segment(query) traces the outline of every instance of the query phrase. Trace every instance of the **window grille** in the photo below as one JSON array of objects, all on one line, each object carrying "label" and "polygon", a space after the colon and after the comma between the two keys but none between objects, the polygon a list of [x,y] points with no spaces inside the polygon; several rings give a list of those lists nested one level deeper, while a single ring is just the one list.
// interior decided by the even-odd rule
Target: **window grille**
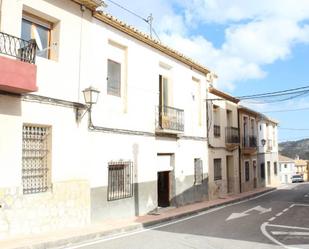
[{"label": "window grille", "polygon": [[214,159],[214,178],[215,182],[217,180],[221,180],[222,178],[222,172],[221,159]]},{"label": "window grille", "polygon": [[203,161],[199,158],[195,158],[194,161],[194,179],[195,177],[194,183],[195,185],[202,184],[203,178]]},{"label": "window grille", "polygon": [[250,170],[249,163],[247,160],[245,163],[245,180],[246,182],[250,180]]},{"label": "window grille", "polygon": [[108,193],[107,195],[108,201],[116,200],[131,197],[133,196],[133,163],[129,161],[127,162],[120,161],[118,162],[109,162],[108,167]]},{"label": "window grille", "polygon": [[51,187],[50,178],[50,150],[49,152],[50,144],[50,127],[33,126],[29,125],[23,125],[23,139],[22,162],[22,175],[23,193],[28,194],[44,192],[48,191]]}]

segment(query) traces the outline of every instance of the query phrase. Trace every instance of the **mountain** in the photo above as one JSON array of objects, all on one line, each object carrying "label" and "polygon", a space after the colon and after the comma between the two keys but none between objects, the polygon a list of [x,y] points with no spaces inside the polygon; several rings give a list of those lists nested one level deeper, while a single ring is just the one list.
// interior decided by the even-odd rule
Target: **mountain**
[{"label": "mountain", "polygon": [[293,141],[288,141],[280,143],[279,144],[279,153],[283,155],[294,159],[298,154],[300,159],[309,160],[309,139],[301,139],[303,140]]}]

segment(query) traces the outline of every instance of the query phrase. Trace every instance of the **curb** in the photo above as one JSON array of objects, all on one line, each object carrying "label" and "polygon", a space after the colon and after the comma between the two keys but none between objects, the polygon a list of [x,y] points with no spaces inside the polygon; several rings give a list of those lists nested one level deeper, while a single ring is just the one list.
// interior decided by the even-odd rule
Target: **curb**
[{"label": "curb", "polygon": [[100,239],[104,237],[110,236],[127,232],[133,231],[144,228],[149,228],[155,225],[191,216],[214,208],[231,204],[256,197],[272,191],[276,190],[276,188],[271,188],[260,192],[249,195],[224,202],[206,207],[200,208],[195,210],[182,213],[159,219],[152,221],[147,221],[143,223],[137,224],[133,224],[119,228],[108,230],[106,231],[87,234],[75,236],[57,240],[43,242],[31,245],[11,248],[12,249],[48,249],[46,248],[54,249],[58,249],[67,247],[75,245],[78,243],[96,239]]}]

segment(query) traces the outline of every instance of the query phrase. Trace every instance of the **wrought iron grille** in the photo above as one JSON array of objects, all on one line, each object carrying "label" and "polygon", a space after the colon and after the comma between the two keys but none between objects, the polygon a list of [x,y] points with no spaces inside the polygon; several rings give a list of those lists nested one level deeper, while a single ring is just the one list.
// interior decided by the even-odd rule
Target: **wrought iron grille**
[{"label": "wrought iron grille", "polygon": [[133,196],[133,164],[131,161],[123,162],[125,161],[120,161],[118,162],[109,162],[108,167],[108,191],[107,195],[108,201],[116,200],[131,197]]},{"label": "wrought iron grille", "polygon": [[232,127],[226,127],[226,143],[237,144],[239,144],[240,140],[239,137],[239,133],[238,128]]},{"label": "wrought iron grille", "polygon": [[243,147],[248,148],[256,148],[257,146],[257,141],[256,136],[244,136],[243,139]]},{"label": "wrought iron grille", "polygon": [[214,136],[216,137],[220,137],[221,133],[221,129],[220,125],[214,125]]},{"label": "wrought iron grille", "polygon": [[34,64],[35,62],[36,52],[36,48],[37,46],[35,40],[33,40],[27,41],[17,37],[10,35],[6,33],[0,32],[0,53],[20,59],[22,61]]},{"label": "wrought iron grille", "polygon": [[159,106],[157,107],[158,113],[158,115],[156,115],[157,119],[157,128],[164,129],[172,130],[182,132],[184,131],[184,110],[172,107],[166,106]]},{"label": "wrought iron grille", "polygon": [[43,127],[27,125],[23,125],[23,142],[22,165],[22,174],[23,194],[29,194],[49,191],[48,190],[51,188],[50,180],[49,163],[49,139],[50,127]]}]

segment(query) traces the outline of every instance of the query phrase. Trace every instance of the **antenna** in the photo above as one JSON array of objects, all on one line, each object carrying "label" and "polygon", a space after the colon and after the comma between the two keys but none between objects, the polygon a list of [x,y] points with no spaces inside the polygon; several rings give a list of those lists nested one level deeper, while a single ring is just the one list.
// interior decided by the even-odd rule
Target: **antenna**
[{"label": "antenna", "polygon": [[150,38],[152,38],[152,32],[153,28],[152,27],[153,17],[151,12],[150,14],[147,18],[146,20],[149,25],[150,33]]}]

